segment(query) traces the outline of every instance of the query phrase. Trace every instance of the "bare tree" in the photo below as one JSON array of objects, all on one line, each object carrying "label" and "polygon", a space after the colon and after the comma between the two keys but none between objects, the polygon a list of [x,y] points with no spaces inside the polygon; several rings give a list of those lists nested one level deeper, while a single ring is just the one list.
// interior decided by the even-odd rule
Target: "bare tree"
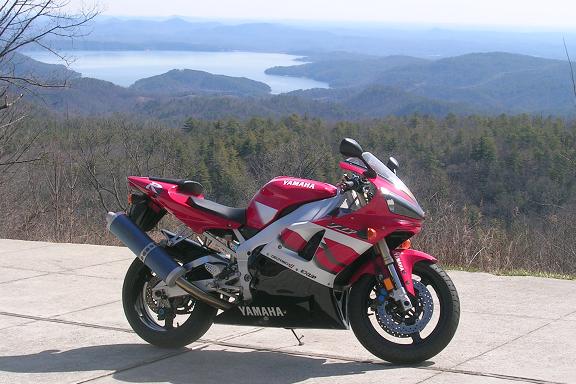
[{"label": "bare tree", "polygon": [[[0,81],[4,86],[15,85],[20,88],[28,85],[33,86],[52,86],[56,84],[46,84],[32,75],[18,73],[14,60],[18,60],[17,51],[26,48],[38,48],[49,52],[60,58],[64,63],[68,64],[67,58],[51,47],[50,39],[71,39],[85,34],[87,25],[98,13],[96,5],[73,12],[68,11],[70,0],[7,0],[0,4]],[[9,103],[5,102],[4,107]]]},{"label": "bare tree", "polygon": [[573,92],[576,98],[576,81],[574,73],[572,61],[569,54],[565,39],[563,37],[563,43],[566,56],[567,56],[567,60],[569,64],[570,70],[571,79]]},{"label": "bare tree", "polygon": [[24,91],[34,92],[34,87],[60,87],[65,86],[65,79],[49,79],[36,76],[33,71],[25,68],[26,57],[17,52],[27,47],[47,51],[61,59],[64,64],[69,65],[68,59],[51,47],[51,41],[55,39],[70,39],[81,36],[87,32],[86,28],[91,20],[99,13],[95,4],[87,8],[74,12],[69,11],[70,0],[0,0],[0,171],[5,175],[8,168],[18,164],[38,160],[23,157],[34,141],[35,135],[28,135],[27,140],[14,140],[19,133],[24,115],[20,112],[9,111],[14,104],[22,97]]}]

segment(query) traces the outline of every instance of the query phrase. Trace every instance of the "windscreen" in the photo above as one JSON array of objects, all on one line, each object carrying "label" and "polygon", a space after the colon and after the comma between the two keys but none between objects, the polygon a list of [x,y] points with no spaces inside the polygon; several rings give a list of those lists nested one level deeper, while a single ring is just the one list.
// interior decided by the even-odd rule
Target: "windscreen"
[{"label": "windscreen", "polygon": [[395,187],[409,195],[413,200],[416,200],[414,196],[407,186],[400,180],[400,178],[375,156],[369,152],[364,152],[362,155],[363,158],[378,175],[386,179],[392,183]]}]

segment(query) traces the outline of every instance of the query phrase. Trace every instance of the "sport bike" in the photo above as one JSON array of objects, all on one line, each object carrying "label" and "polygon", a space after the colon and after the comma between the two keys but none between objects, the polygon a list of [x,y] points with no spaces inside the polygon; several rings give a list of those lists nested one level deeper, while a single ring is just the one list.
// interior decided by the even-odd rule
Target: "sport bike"
[{"label": "sport bike", "polygon": [[[379,358],[396,363],[413,363],[429,359],[444,349],[453,337],[459,322],[459,300],[455,286],[434,257],[411,248],[410,238],[420,231],[425,214],[411,192],[396,174],[398,163],[393,157],[385,164],[372,154],[364,151],[356,141],[346,138],[340,143],[340,151],[347,159],[339,164],[347,172],[337,185],[294,177],[282,176],[272,179],[257,192],[246,208],[232,208],[204,198],[202,185],[196,181],[155,177],[128,177],[130,192],[127,212],[107,213],[108,229],[137,256],[129,268],[124,281],[122,297],[125,314],[133,330],[146,341],[157,346],[175,348],[184,346],[200,338],[213,323],[284,328],[351,329],[364,347]],[[154,234],[156,241],[147,234],[168,211],[185,225],[174,232],[163,229]]]}]

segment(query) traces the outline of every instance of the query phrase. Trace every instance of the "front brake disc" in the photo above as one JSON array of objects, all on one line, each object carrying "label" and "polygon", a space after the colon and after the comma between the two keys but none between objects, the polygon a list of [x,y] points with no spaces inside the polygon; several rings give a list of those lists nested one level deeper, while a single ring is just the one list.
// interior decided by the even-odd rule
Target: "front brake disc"
[{"label": "front brake disc", "polygon": [[431,294],[424,284],[419,281],[414,280],[413,283],[416,295],[416,303],[413,303],[414,309],[406,314],[401,314],[398,310],[397,305],[391,300],[378,305],[376,312],[376,317],[380,326],[389,334],[396,337],[403,338],[410,337],[411,334],[422,331],[431,319],[434,308],[433,299]]}]

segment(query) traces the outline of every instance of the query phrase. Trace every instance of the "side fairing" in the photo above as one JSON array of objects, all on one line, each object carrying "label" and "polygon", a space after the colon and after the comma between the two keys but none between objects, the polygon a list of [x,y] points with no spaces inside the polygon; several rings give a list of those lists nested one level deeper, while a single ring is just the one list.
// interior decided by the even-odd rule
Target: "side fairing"
[{"label": "side fairing", "polygon": [[330,184],[312,180],[284,176],[280,176],[273,179],[261,188],[252,199],[247,209],[247,225],[252,228],[260,229],[266,226],[289,209],[306,203],[336,196],[338,191],[336,187]]},{"label": "side fairing", "polygon": [[285,241],[281,235],[269,242],[260,252],[267,257],[299,274],[328,287],[333,287],[335,275],[372,246],[370,243],[347,235],[330,228],[318,225],[310,221],[305,222],[297,222],[286,227],[283,231],[290,231],[290,238],[296,237],[308,242],[317,234],[322,233],[320,241],[315,244],[315,249],[310,250],[309,256],[285,246]]},{"label": "side fairing", "polygon": [[[347,323],[343,316],[344,301],[337,299],[332,289],[311,280],[262,255],[254,255],[250,259],[250,271],[253,276],[253,298],[249,304],[239,306],[222,313],[215,318],[215,323],[269,327],[331,329],[347,329]],[[345,293],[341,293],[341,298],[345,297]]]}]

